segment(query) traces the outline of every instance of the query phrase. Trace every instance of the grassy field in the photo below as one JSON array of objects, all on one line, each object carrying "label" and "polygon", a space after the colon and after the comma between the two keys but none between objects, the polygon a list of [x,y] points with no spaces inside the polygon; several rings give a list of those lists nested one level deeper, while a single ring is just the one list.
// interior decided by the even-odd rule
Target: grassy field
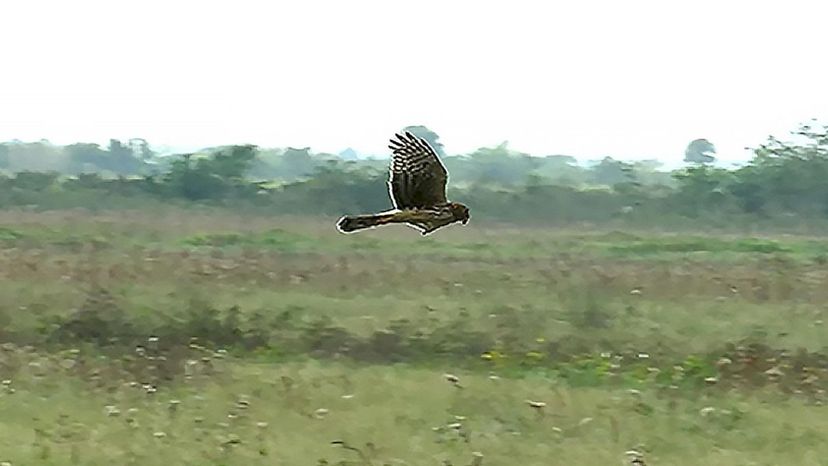
[{"label": "grassy field", "polygon": [[[466,465],[629,464],[628,450],[639,450],[648,465],[828,465],[828,424],[824,404],[828,364],[824,341],[828,293],[828,238],[793,236],[734,236],[659,232],[541,229],[475,225],[452,227],[425,238],[404,226],[341,236],[328,221],[174,209],[97,214],[78,212],[0,212],[0,460],[14,465],[51,464],[313,465],[317,464]],[[446,373],[459,376],[459,385],[446,380]]]}]

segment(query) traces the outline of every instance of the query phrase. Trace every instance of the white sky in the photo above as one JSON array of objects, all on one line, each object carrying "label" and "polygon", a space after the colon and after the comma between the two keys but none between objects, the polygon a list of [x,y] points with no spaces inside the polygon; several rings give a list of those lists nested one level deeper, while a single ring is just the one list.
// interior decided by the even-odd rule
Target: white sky
[{"label": "white sky", "polygon": [[511,148],[536,155],[569,154],[585,160],[608,155],[623,159],[659,158],[670,166],[680,162],[687,142],[701,136],[713,141],[723,161],[746,160],[745,146],[756,146],[770,134],[785,135],[801,122],[828,114],[828,67],[824,64],[826,3],[817,1],[517,1],[355,0],[251,1],[43,1],[4,2],[0,9],[0,140],[48,140],[58,144],[144,137],[152,144],[188,149],[220,144],[251,143],[263,146],[310,146],[315,151],[337,152],[349,146],[361,152],[384,154],[388,138],[406,124],[424,124],[439,133],[448,153],[463,153],[509,140]]}]

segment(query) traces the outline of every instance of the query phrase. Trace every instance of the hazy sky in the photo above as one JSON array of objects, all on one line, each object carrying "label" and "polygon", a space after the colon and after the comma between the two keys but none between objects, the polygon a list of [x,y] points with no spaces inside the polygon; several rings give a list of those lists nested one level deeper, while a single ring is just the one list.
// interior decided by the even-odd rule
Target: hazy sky
[{"label": "hazy sky", "polygon": [[448,153],[462,153],[508,140],[512,148],[537,155],[568,154],[587,159],[610,155],[620,158],[658,158],[671,165],[680,161],[688,141],[703,136],[715,143],[723,160],[743,160],[749,156],[742,148],[763,142],[770,133],[783,136],[803,121],[828,114],[828,68],[824,60],[826,6],[820,1],[515,1],[257,1],[26,1],[0,5],[0,140],[45,138],[57,144],[143,137],[153,144],[186,149],[218,144],[251,143],[263,146],[310,146],[315,151],[337,152],[349,146],[363,152],[385,154],[387,138],[406,124],[424,124],[439,133]]}]

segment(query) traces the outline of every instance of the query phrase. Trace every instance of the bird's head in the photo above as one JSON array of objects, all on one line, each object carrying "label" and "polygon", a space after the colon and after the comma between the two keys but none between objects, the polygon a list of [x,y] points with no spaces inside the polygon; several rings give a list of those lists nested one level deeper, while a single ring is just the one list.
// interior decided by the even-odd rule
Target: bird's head
[{"label": "bird's head", "polygon": [[453,218],[457,221],[461,221],[464,225],[470,220],[469,208],[461,203],[453,202],[450,205]]}]

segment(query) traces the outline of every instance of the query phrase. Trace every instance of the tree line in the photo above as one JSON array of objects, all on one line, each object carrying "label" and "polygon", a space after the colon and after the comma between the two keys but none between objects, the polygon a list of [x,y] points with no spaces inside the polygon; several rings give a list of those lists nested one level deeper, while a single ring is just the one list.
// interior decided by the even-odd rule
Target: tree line
[{"label": "tree line", "polygon": [[[584,167],[573,158],[561,155],[538,157],[512,150],[506,143],[461,155],[445,155],[437,135],[424,127],[408,128],[429,140],[440,153],[451,174],[448,196],[473,206],[476,215],[494,221],[547,224],[626,222],[657,224],[665,222],[718,224],[799,223],[819,224],[828,219],[828,128],[815,123],[803,124],[785,141],[772,137],[754,149],[752,160],[740,167],[731,169],[714,166],[715,146],[704,138],[691,141],[685,154],[686,167],[664,172],[655,161],[623,162],[608,157]],[[386,190],[387,159],[346,160],[334,154],[313,154],[309,148],[264,149],[249,145],[215,147],[197,153],[158,156],[144,140],[112,141],[105,149],[91,143],[56,147],[44,143],[0,143],[0,165],[7,173],[0,178],[0,207],[28,205],[41,208],[137,206],[153,202],[172,202],[243,206],[275,213],[330,215],[386,210],[390,204]],[[45,150],[24,169],[20,170],[21,155]]]}]

